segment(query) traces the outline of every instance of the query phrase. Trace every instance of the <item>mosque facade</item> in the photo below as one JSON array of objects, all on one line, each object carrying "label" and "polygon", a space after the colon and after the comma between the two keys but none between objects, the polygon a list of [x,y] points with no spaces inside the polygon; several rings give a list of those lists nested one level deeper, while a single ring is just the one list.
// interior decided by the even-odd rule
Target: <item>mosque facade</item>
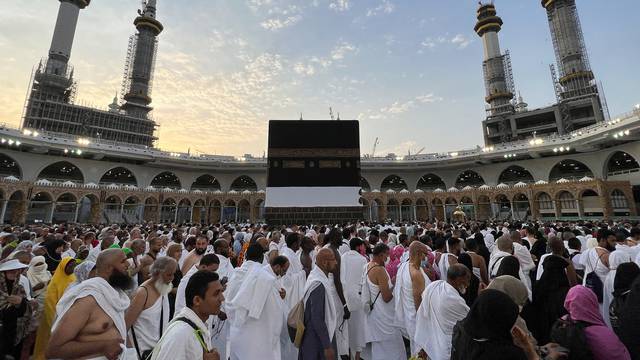
[{"label": "mosque facade", "polygon": [[[365,155],[360,158],[362,220],[450,220],[455,209],[462,209],[468,219],[534,220],[545,219],[630,219],[636,217],[640,193],[640,105],[617,117],[610,117],[588,62],[574,0],[546,0],[541,2],[548,15],[560,76],[555,83],[559,103],[548,108],[529,110],[521,99],[516,100],[507,53],[500,52],[497,34],[503,24],[492,3],[479,6],[476,31],[483,40],[487,111],[484,146],[451,152],[397,156],[393,154],[382,156]],[[134,21],[137,33],[130,38],[122,94],[104,111],[75,104],[75,82],[69,62],[75,27],[80,11],[90,5],[90,0],[62,0],[49,55],[38,65],[32,80],[21,128],[0,127],[0,224],[77,222],[83,223],[196,222],[216,223],[221,221],[254,222],[264,219],[265,194],[269,164],[265,158],[224,156],[166,152],[154,147],[156,125],[151,115],[151,94],[157,39],[164,27],[156,18],[156,0],[146,1]],[[573,26],[557,26],[563,22]]]}]

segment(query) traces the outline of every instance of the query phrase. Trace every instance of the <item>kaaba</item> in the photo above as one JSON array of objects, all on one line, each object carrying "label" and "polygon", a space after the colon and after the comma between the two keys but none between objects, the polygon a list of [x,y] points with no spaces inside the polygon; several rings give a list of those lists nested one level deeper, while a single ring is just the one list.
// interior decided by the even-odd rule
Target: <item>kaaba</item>
[{"label": "kaaba", "polygon": [[269,124],[268,147],[268,164],[265,206],[265,220],[271,225],[312,224],[332,224],[358,220],[362,215],[362,206],[359,202],[360,194],[360,162],[359,125],[358,121],[331,120],[271,120]]}]

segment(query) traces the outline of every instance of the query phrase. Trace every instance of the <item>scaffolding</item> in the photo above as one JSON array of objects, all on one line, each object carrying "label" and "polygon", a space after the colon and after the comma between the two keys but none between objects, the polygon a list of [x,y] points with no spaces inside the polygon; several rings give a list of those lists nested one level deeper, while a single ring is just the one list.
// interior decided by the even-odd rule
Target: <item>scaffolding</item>
[{"label": "scaffolding", "polygon": [[486,99],[489,104],[486,108],[487,117],[492,117],[515,112],[512,101],[515,93],[515,86],[509,50],[501,56],[493,58],[483,61],[483,71],[486,93]]},{"label": "scaffolding", "polygon": [[122,85],[120,94],[121,100],[127,94],[130,88],[131,84],[131,77],[133,69],[133,63],[135,55],[137,43],[137,34],[129,36],[129,40],[125,62]]}]

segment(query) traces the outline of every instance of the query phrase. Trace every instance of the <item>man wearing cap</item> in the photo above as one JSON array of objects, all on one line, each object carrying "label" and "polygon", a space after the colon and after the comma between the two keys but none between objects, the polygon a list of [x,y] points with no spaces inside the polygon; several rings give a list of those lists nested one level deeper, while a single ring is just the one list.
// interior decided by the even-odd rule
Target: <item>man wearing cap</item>
[{"label": "man wearing cap", "polygon": [[0,338],[0,354],[6,354],[11,355],[15,358],[20,358],[22,346],[22,341],[27,334],[32,313],[31,304],[28,302],[24,287],[20,283],[20,274],[29,265],[24,265],[18,259],[13,259],[0,264],[0,316],[2,319],[3,332]]}]

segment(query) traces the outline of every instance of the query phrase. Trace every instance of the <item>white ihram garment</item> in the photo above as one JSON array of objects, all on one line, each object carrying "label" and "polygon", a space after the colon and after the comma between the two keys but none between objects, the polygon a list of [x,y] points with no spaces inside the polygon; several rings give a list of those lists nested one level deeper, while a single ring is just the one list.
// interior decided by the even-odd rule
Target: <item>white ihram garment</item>
[{"label": "white ihram garment", "polygon": [[[286,321],[284,313],[284,302],[280,297],[277,287],[277,279],[260,266],[253,266],[244,278],[235,295],[226,303],[232,314],[230,332],[230,354],[231,360],[261,359],[268,360],[281,360],[280,337]],[[245,340],[250,338],[250,344]]]},{"label": "white ihram garment", "polygon": [[417,324],[415,336],[415,340],[418,347],[425,350],[431,360],[449,360],[450,356],[453,328],[457,322],[465,318],[469,310],[464,300],[455,288],[443,280],[438,280],[428,285],[422,295],[423,300],[418,310],[416,318]]},{"label": "white ihram garment", "polygon": [[341,256],[341,270],[340,268],[341,279],[347,306],[351,314],[350,318],[346,321],[349,327],[348,342],[352,353],[361,352],[364,348],[365,344],[365,314],[362,302],[360,298],[360,294],[363,276],[366,269],[367,259],[355,250],[350,250]]},{"label": "white ihram garment", "polygon": [[[411,277],[409,261],[401,264],[396,277],[396,284],[394,290],[395,312],[395,323],[401,330],[403,336],[410,340],[411,349],[411,355],[415,355],[420,351],[415,342],[416,320],[417,309],[413,295],[413,283]],[[421,270],[424,279],[425,289],[431,282],[426,273]]]},{"label": "white ihram garment", "polygon": [[154,348],[160,339],[161,335],[160,330],[160,324],[162,321],[162,331],[166,330],[169,319],[170,312],[168,297],[166,296],[160,296],[152,306],[142,311],[133,325],[133,327],[138,344],[141,353]]},{"label": "white ihram garment", "polygon": [[[120,335],[125,342],[127,333],[124,315],[130,304],[130,300],[124,292],[114,288],[104,279],[100,277],[96,277],[89,279],[74,287],[64,294],[56,306],[56,319],[52,328],[52,332],[56,328],[60,320],[72,306],[76,300],[89,296],[93,297],[98,305],[112,320]],[[106,360],[105,355],[88,359],[89,360]],[[125,353],[123,352],[119,358],[123,358]]]},{"label": "white ihram garment", "polygon": [[[395,304],[393,299],[387,303],[382,298],[381,294],[375,302],[374,306],[370,313],[366,315],[366,319],[367,325],[365,329],[365,335],[366,343],[372,343],[367,345],[366,358],[372,360],[402,360],[406,359],[406,354],[401,332],[399,328],[395,325]],[[373,298],[380,293],[379,286],[374,284],[366,275],[366,283]],[[388,285],[391,290],[393,288],[387,272]]]}]

